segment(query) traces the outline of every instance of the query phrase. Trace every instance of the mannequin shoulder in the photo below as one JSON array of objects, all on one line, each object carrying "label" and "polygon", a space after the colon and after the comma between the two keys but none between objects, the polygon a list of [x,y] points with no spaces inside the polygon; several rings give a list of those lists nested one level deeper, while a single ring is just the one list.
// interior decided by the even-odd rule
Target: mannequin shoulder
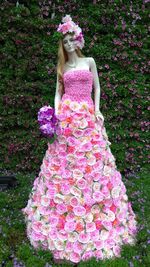
[{"label": "mannequin shoulder", "polygon": [[90,69],[93,65],[96,65],[95,61],[93,57],[84,57],[84,59],[85,63],[89,66]]},{"label": "mannequin shoulder", "polygon": [[95,59],[92,57],[88,57],[89,67],[92,67],[94,65],[95,67],[96,64]]}]

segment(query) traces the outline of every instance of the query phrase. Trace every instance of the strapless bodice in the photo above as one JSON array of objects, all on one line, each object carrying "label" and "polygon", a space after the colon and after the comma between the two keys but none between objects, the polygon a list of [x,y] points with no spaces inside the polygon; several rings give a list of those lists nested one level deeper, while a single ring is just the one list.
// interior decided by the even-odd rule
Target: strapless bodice
[{"label": "strapless bodice", "polygon": [[79,69],[81,70],[70,70],[63,74],[64,84],[64,92],[65,92],[62,98],[62,100],[63,100],[69,97],[72,100],[80,102],[80,101],[85,100],[87,101],[91,104],[93,104],[93,100],[92,100],[91,96],[93,81],[93,75],[91,71],[89,70],[83,69]]}]

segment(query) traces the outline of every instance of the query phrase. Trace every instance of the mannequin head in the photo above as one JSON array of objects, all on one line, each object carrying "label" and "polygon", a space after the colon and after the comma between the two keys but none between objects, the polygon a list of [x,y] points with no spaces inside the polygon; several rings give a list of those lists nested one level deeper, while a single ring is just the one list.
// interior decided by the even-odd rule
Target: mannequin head
[{"label": "mannequin head", "polygon": [[77,49],[77,47],[76,43],[74,39],[74,34],[67,33],[64,37],[63,40],[62,39],[64,50],[68,53],[66,54],[73,52]]},{"label": "mannequin head", "polygon": [[65,63],[68,61],[68,54],[71,53],[75,53],[79,56],[77,57],[84,57],[84,56],[81,52],[80,48],[76,46],[76,43],[74,39],[73,40],[74,34],[75,33],[65,33],[62,38],[59,39],[58,56],[57,69],[57,73],[59,77],[60,80],[63,80],[63,78],[62,76]]}]

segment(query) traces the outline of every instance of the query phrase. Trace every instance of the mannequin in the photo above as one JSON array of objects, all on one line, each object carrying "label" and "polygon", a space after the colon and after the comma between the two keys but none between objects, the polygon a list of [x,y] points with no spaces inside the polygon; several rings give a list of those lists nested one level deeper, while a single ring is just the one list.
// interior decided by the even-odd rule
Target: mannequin
[{"label": "mannequin", "polygon": [[[39,174],[34,182],[34,186],[31,191],[28,203],[26,207],[22,209],[26,219],[27,227],[27,234],[33,247],[46,249],[52,252],[54,262],[59,264],[67,262],[77,266],[79,262],[88,260],[93,257],[98,261],[107,258],[121,257],[121,245],[126,244],[135,245],[136,241],[137,225],[136,216],[133,211],[131,203],[128,199],[126,192],[126,188],[122,180],[121,174],[117,169],[115,158],[111,152],[110,145],[104,124],[102,115],[99,109],[100,91],[100,87],[95,60],[91,57],[85,57],[80,50],[84,45],[84,41],[81,29],[72,21],[70,16],[66,15],[63,19],[63,24],[60,24],[58,28],[61,32],[58,52],[57,81],[55,97],[55,113],[58,117],[59,122],[56,131],[57,137],[52,144],[48,143],[48,148],[43,159]],[[94,86],[94,102],[91,98],[92,86]],[[95,121],[100,119],[100,123]]]},{"label": "mannequin", "polygon": [[[65,63],[64,68],[64,73],[71,70],[75,70],[80,69],[78,70],[85,69],[89,70],[92,72],[93,76],[94,94],[95,112],[95,116],[98,121],[101,118],[104,122],[104,118],[102,114],[99,109],[100,95],[100,86],[98,74],[96,64],[94,58],[90,57],[88,57],[82,58],[77,55],[76,50],[77,47],[72,35],[68,33],[63,39],[63,44],[64,48],[67,53],[68,57],[68,61]],[[59,92],[59,86],[61,86],[59,82],[58,83],[58,78],[57,76],[57,81],[55,97],[55,110],[56,116],[58,113],[58,107],[61,99],[61,95]]]}]

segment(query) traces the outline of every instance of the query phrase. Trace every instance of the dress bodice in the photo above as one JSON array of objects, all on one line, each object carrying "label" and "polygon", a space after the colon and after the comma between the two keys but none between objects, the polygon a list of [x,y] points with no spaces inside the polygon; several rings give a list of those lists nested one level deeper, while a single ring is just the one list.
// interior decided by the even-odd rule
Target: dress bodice
[{"label": "dress bodice", "polygon": [[64,90],[65,92],[62,98],[62,100],[63,100],[69,97],[72,100],[80,102],[80,101],[85,100],[89,102],[87,103],[93,104],[93,100],[92,100],[91,96],[93,81],[93,76],[91,71],[90,70],[82,69],[78,70],[70,70],[63,74],[64,84]]}]

